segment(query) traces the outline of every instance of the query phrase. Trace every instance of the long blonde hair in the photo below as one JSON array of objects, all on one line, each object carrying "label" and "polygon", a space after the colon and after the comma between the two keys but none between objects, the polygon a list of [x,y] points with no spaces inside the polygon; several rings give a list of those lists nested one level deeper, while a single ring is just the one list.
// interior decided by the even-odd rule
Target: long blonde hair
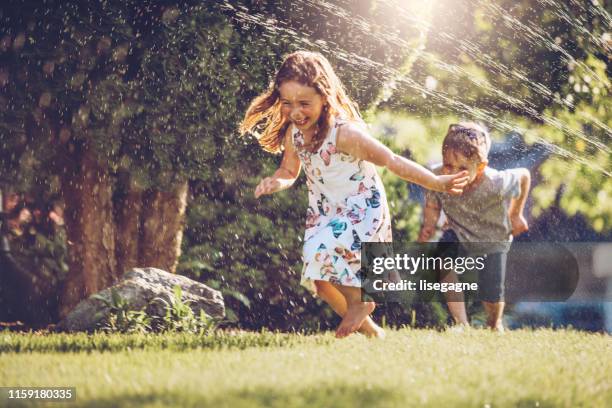
[{"label": "long blonde hair", "polygon": [[297,51],[286,56],[273,81],[267,90],[255,98],[251,103],[239,128],[241,135],[254,131],[258,126],[263,126],[262,132],[256,136],[262,148],[268,152],[277,153],[282,152],[283,139],[290,124],[289,118],[282,117],[281,111],[279,87],[285,82],[292,80],[315,89],[326,101],[318,121],[315,133],[308,147],[313,150],[319,148],[327,133],[335,116],[348,120],[362,121],[357,104],[350,99],[328,60],[321,53],[305,51]]}]

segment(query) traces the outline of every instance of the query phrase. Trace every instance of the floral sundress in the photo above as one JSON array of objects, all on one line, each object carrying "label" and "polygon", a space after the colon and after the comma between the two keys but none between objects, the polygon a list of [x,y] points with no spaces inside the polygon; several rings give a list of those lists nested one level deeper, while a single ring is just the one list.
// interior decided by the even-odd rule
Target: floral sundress
[{"label": "floral sundress", "polygon": [[307,179],[309,205],[307,211],[303,253],[303,267],[301,283],[315,294],[314,280],[322,280],[346,286],[362,287],[362,278],[360,274],[361,242],[392,242],[391,220],[384,187],[374,164],[337,151],[336,142],[338,129],[346,122],[338,119],[333,122],[327,135],[320,148],[315,152],[311,152],[304,148],[305,143],[303,134],[296,128],[292,127],[292,140],[304,168]]}]

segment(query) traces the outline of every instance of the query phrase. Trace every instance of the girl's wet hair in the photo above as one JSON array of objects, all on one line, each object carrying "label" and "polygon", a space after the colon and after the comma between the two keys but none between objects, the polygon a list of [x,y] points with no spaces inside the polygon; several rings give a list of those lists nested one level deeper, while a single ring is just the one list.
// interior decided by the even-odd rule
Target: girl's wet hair
[{"label": "girl's wet hair", "polygon": [[488,155],[491,145],[491,141],[488,132],[484,126],[480,124],[472,122],[462,122],[457,124],[451,124],[444,139],[442,149],[444,153],[448,151],[456,152],[460,153],[469,159],[477,159],[481,162],[488,162]]},{"label": "girl's wet hair", "polygon": [[332,118],[336,116],[349,120],[362,121],[357,105],[348,96],[342,84],[327,59],[321,53],[305,51],[298,51],[286,56],[268,89],[263,93],[254,99],[247,111],[239,129],[241,134],[249,133],[259,126],[263,128],[258,136],[258,140],[263,149],[270,152],[277,153],[282,151],[284,136],[290,124],[289,118],[282,118],[279,87],[286,81],[295,81],[303,85],[314,88],[324,99],[324,106],[318,121],[316,132],[308,147],[313,150],[318,149],[325,138],[331,124]]}]

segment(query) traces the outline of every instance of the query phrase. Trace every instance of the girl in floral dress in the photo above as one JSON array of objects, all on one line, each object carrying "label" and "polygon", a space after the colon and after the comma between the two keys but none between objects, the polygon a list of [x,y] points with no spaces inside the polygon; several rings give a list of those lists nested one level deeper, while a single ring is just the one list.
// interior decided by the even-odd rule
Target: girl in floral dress
[{"label": "girl in floral dress", "polygon": [[375,308],[374,302],[363,302],[361,296],[362,279],[359,274],[362,242],[392,242],[391,221],[384,187],[376,170],[376,165],[385,167],[402,178],[432,190],[460,194],[466,181],[465,173],[450,175],[436,175],[425,168],[396,154],[368,134],[354,102],[349,98],[327,59],[318,53],[298,51],[286,57],[268,90],[253,100],[239,129],[244,134],[263,124],[263,131],[258,136],[259,143],[265,150],[275,153],[284,152],[279,169],[270,177],[263,178],[254,191],[256,197],[284,190],[293,185],[303,165],[307,179],[309,204],[306,216],[306,227],[304,239],[302,283],[325,301],[343,318],[336,332],[336,337],[344,337],[358,330],[369,336],[382,337],[385,332],[368,317]]}]

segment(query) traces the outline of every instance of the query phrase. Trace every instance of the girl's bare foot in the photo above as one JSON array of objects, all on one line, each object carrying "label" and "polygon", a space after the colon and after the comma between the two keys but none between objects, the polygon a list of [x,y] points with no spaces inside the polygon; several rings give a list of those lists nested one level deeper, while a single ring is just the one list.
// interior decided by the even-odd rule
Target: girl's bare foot
[{"label": "girl's bare foot", "polygon": [[386,336],[385,331],[379,326],[368,316],[364,321],[362,325],[359,329],[358,332],[366,336],[371,338],[375,338],[384,339]]},{"label": "girl's bare foot", "polygon": [[386,333],[384,330],[384,329],[377,325],[374,326],[376,327],[373,327],[372,331],[369,336],[369,337],[374,338],[383,339],[386,337]]},{"label": "girl's bare foot", "polygon": [[359,302],[350,305],[336,332],[336,337],[341,338],[345,337],[358,330],[365,320],[375,309],[375,302]]}]

